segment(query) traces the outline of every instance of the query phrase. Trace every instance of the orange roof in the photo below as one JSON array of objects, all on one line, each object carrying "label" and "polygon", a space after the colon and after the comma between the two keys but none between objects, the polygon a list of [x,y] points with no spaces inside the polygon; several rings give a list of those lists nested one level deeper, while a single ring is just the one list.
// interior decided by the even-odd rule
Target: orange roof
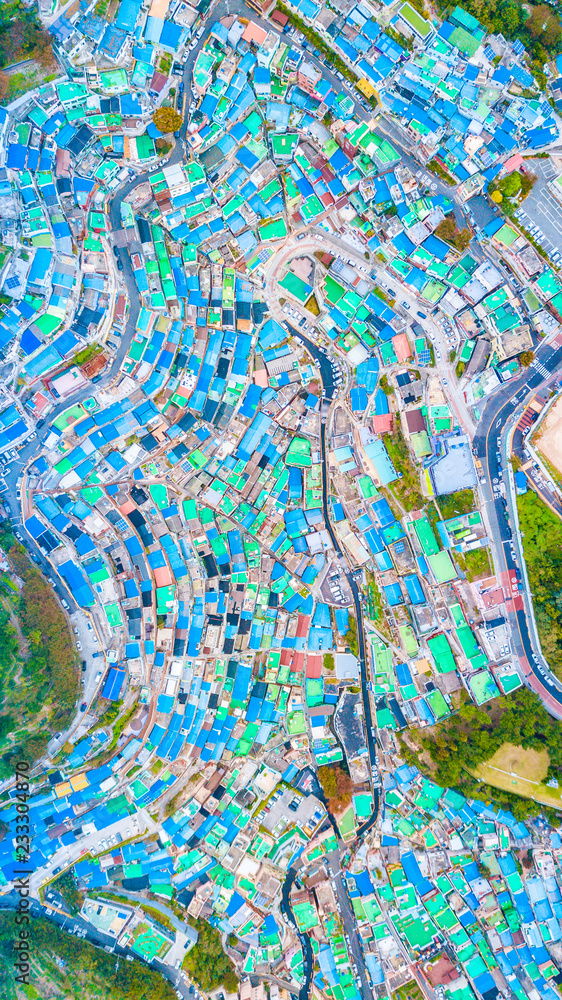
[{"label": "orange roof", "polygon": [[296,637],[301,638],[305,637],[308,633],[309,626],[310,620],[310,616],[303,615],[299,615],[297,625]]},{"label": "orange roof", "polygon": [[304,669],[305,661],[305,655],[303,651],[295,651],[293,661],[293,671],[301,671]]},{"label": "orange roof", "polygon": [[495,590],[486,592],[482,596],[485,608],[488,609],[499,606],[504,603],[505,596],[503,591],[500,587]]},{"label": "orange roof", "polygon": [[373,428],[375,433],[380,435],[392,431],[393,423],[393,414],[374,415],[373,422]]},{"label": "orange roof", "polygon": [[254,380],[255,384],[263,388],[268,388],[268,377],[266,369],[261,369],[254,372]]},{"label": "orange roof", "polygon": [[403,362],[412,357],[412,351],[406,334],[398,334],[391,339],[398,362]]},{"label": "orange roof", "polygon": [[128,499],[124,503],[120,505],[120,509],[123,514],[127,515],[136,509],[136,508],[132,501]]},{"label": "orange roof", "polygon": [[152,0],[151,6],[149,12],[150,16],[165,19],[168,10],[169,4],[169,0]]},{"label": "orange roof", "polygon": [[33,402],[35,411],[40,413],[45,407],[49,407],[51,405],[51,401],[49,398],[39,391],[33,396]]},{"label": "orange roof", "polygon": [[247,26],[242,38],[245,41],[254,43],[258,45],[262,45],[267,37],[268,32],[255,23],[250,21]]},{"label": "orange roof", "polygon": [[163,567],[154,569],[154,576],[157,587],[162,587],[171,585],[173,581],[170,570],[166,567]]}]

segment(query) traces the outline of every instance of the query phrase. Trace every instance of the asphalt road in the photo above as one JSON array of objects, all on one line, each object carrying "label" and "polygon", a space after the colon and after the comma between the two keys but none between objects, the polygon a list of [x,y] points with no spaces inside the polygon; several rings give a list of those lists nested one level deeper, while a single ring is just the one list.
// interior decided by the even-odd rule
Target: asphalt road
[{"label": "asphalt road", "polygon": [[512,454],[517,456],[523,465],[528,465],[529,461],[533,463],[531,467],[524,470],[534,490],[541,498],[558,516],[562,521],[562,503],[559,492],[550,488],[548,483],[552,481],[549,473],[540,463],[540,457],[537,456],[539,468],[534,467],[535,457],[528,458],[529,451],[525,456],[526,442],[521,429],[517,426],[512,437]]},{"label": "asphalt road", "polygon": [[[308,1000],[310,993],[313,969],[313,955],[310,936],[305,934],[300,933],[297,929],[298,936],[302,947],[304,959],[304,977],[303,984],[298,994],[298,1000]],[[282,887],[281,907],[281,911],[292,925],[297,928],[297,924],[291,907],[290,898],[291,891],[298,874],[296,869],[292,867],[288,869],[286,877]]]},{"label": "asphalt road", "polygon": [[[503,424],[513,411],[512,398],[515,386],[511,385],[495,396],[485,409],[475,445],[487,467],[488,487],[497,473],[496,453]],[[350,569],[344,569],[352,593],[357,625],[358,653],[365,724],[373,783],[378,779],[377,754],[368,684],[362,601],[358,585]],[[122,278],[128,293],[130,306],[126,327],[120,339],[118,350],[110,368],[101,380],[100,387],[107,385],[118,372],[133,338],[140,307],[140,301],[127,250],[121,248],[118,252],[122,265]],[[221,0],[215,6],[197,45],[188,55],[183,76],[184,93],[190,86],[194,62],[210,31],[211,23],[229,13],[244,14],[271,31],[271,23],[250,12],[241,0]],[[7,498],[14,513],[17,509],[16,482],[21,470],[39,451],[48,430],[46,426],[37,433],[37,439],[22,448],[7,480]],[[345,558],[331,524],[329,510],[329,484],[326,448],[326,418],[324,414],[321,426],[321,455],[323,470],[323,506],[326,525],[341,565],[345,565]],[[517,620],[521,643],[538,681],[548,687],[562,708],[562,689],[547,679],[534,663],[532,646],[524,611],[519,611]],[[147,180],[151,170],[128,182],[115,193],[107,206],[112,231],[121,229],[120,203],[140,184]],[[331,367],[328,357],[296,329],[295,332],[318,361],[327,403],[332,402],[334,389]],[[346,92],[356,103],[356,115],[364,121],[373,118],[373,112],[364,110],[358,102],[356,93],[341,82],[324,62],[313,57],[307,50],[306,58],[320,66],[324,75],[337,92]],[[379,131],[390,139],[403,153],[403,161],[415,171],[420,166],[403,145],[405,139],[398,125],[382,117]],[[310,992],[313,963],[312,949],[308,936],[301,935],[305,964],[305,977],[298,1000],[307,1000]],[[510,550],[504,543],[507,537],[507,526],[502,512],[495,503],[494,543],[504,553],[509,570]],[[283,885],[282,910],[293,924],[295,920],[290,907],[290,891],[297,873],[291,868]],[[82,401],[93,393],[90,386],[65,401],[48,416],[50,422],[67,407]],[[179,138],[167,162],[172,164],[184,159],[183,144],[188,123],[185,119]],[[358,830],[359,836],[368,831],[377,820],[380,804],[379,789],[374,787],[374,809],[372,815]],[[544,365],[551,371],[559,362],[562,352],[548,354],[547,348],[540,354]],[[356,933],[356,924],[349,906],[342,905],[345,926],[349,925],[350,936]],[[528,391],[543,380],[538,371],[530,380],[520,379]],[[75,609],[72,596],[57,582],[57,591]],[[104,947],[103,936],[89,929],[88,939]],[[369,996],[364,962],[360,962],[364,996]],[[452,198],[452,190],[431,177],[440,192]],[[53,914],[52,919],[63,927],[69,918]],[[37,557],[43,568],[49,565],[38,550]],[[348,897],[340,895],[342,888],[340,872],[338,882],[340,899]],[[8,897],[1,897],[0,906],[5,905]],[[37,549],[33,542],[29,547]]]},{"label": "asphalt road", "polygon": [[[359,589],[353,573],[345,565],[347,561],[332,527],[329,508],[329,473],[326,446],[326,415],[321,418],[320,440],[322,469],[322,501],[325,524],[352,594],[356,618],[359,666],[364,718],[371,771],[373,794],[373,811],[370,817],[357,831],[358,838],[368,831],[377,821],[380,805],[380,795],[378,783],[377,749],[370,702],[365,641],[365,632],[362,601]],[[357,932],[357,924],[345,889],[342,882],[340,869],[336,885],[343,923],[350,940],[352,953],[355,959],[364,997],[368,998],[371,994],[363,950]],[[302,338],[310,353],[320,361],[318,348],[306,338]]]},{"label": "asphalt road", "polygon": [[[117,945],[114,938],[99,931],[80,916],[72,916],[54,909],[49,915],[44,907],[38,900],[30,899],[30,914],[35,918],[42,918],[54,924],[68,933],[75,934],[78,929],[84,932],[79,936],[93,945],[125,959],[132,954],[129,949],[123,949]],[[161,975],[169,981],[182,997],[186,998],[190,997],[190,990],[181,977],[179,971],[168,967],[162,962],[155,961],[150,965],[159,971]],[[17,910],[19,899],[18,893],[12,892],[0,896],[0,910]],[[133,956],[138,961],[143,961],[138,955]]]},{"label": "asphalt road", "polygon": [[[502,436],[507,422],[524,407],[524,402],[538,390],[562,364],[562,347],[554,348],[546,345],[537,351],[536,361],[540,362],[542,371],[535,366],[523,372],[521,376],[498,391],[485,406],[473,444],[475,453],[481,459],[487,480],[480,488],[486,505],[493,545],[499,564],[495,569],[504,577],[503,584],[505,589],[507,576],[513,578],[518,568],[510,543],[510,534],[515,523],[512,510],[510,525],[504,513],[510,506],[509,495],[505,505],[502,499],[494,496],[493,485],[502,479]],[[533,614],[531,598],[528,593],[508,605],[508,614],[511,624],[517,655],[527,660],[529,685],[540,695],[547,709],[554,715],[562,717],[562,686],[549,669],[539,647],[535,645],[528,620]],[[520,550],[520,540],[518,536],[517,541]]]},{"label": "asphalt road", "polygon": [[[360,592],[354,575],[349,568],[346,557],[341,548],[331,523],[329,505],[329,473],[326,446],[326,412],[321,417],[320,441],[322,470],[322,497],[324,520],[340,564],[345,574],[352,594],[357,624],[358,654],[360,669],[364,715],[371,768],[373,777],[379,773],[376,762],[377,753],[368,687],[367,665],[364,630],[363,607]],[[304,335],[298,334],[309,352],[318,362],[328,405],[333,397],[332,369],[326,354]],[[375,805],[374,818],[378,813],[378,794]]]},{"label": "asphalt road", "polygon": [[544,248],[549,253],[562,250],[562,207],[552,194],[548,185],[557,174],[551,160],[541,160],[535,159],[529,165],[537,180],[522,205],[520,212],[520,220],[527,230],[532,226],[537,226],[545,238]]},{"label": "asphalt road", "polygon": [[[352,593],[357,625],[358,652],[365,726],[372,776],[374,808],[370,817],[358,830],[359,837],[373,826],[377,819],[380,805],[380,793],[378,787],[377,751],[369,695],[362,599],[357,583],[332,527],[329,509],[329,476],[326,447],[326,418],[334,395],[333,370],[328,355],[300,331],[287,324],[293,336],[298,336],[318,365],[325,395],[322,407],[320,439],[322,470],[322,498],[325,523],[331,538],[340,567],[346,577]],[[336,882],[336,890],[340,904],[344,928],[350,940],[351,952],[357,966],[363,996],[367,998],[371,996],[369,980],[356,922],[346,889],[341,879],[341,869],[331,873]],[[299,934],[305,956],[305,972],[310,972],[299,993],[299,1000],[308,1000],[312,975],[312,951],[308,963],[309,936]],[[282,910],[294,925],[294,917],[290,908],[290,891],[297,874],[294,869],[290,869],[283,887]],[[328,816],[339,841],[339,830],[334,817]]]}]

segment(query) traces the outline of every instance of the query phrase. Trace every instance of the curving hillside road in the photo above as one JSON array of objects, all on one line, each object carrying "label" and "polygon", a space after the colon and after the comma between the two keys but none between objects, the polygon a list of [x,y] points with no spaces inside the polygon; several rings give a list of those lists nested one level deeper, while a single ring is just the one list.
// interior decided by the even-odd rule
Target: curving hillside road
[{"label": "curving hillside road", "polygon": [[[494,550],[499,556],[498,574],[505,589],[510,591],[507,607],[516,642],[516,650],[529,683],[540,695],[549,711],[562,718],[562,687],[543,663],[529,624],[533,612],[529,595],[514,594],[510,582],[517,567],[511,550],[503,503],[493,497],[492,482],[498,478],[498,452],[502,452],[502,437],[506,424],[526,398],[548,380],[535,368],[501,390],[486,404],[474,442],[475,451],[486,469],[487,481],[481,488],[486,506]],[[373,791],[373,810],[371,816],[358,828],[357,837],[363,837],[377,822],[381,803],[377,758],[377,745],[370,698],[363,607],[360,590],[331,523],[329,499],[330,482],[326,438],[327,411],[333,399],[334,389],[332,371],[328,357],[318,347],[298,330],[292,329],[318,363],[325,393],[325,411],[321,417],[320,445],[322,469],[322,503],[325,522],[339,563],[351,590],[356,621],[362,699]],[[122,276],[129,298],[128,318],[115,358],[99,384],[100,389],[107,386],[118,373],[134,336],[140,308],[140,300],[127,249],[123,248],[118,253],[122,266]],[[203,34],[187,58],[183,74],[183,83],[186,103],[195,61],[210,32],[212,23],[229,13],[243,14],[270,30],[273,25],[248,10],[242,0],[219,0],[207,22]],[[37,434],[37,438],[22,449],[7,478],[8,498],[14,512],[17,508],[16,482],[22,470],[39,452],[49,429],[46,425]],[[120,204],[154,172],[154,167],[120,187],[108,202],[107,209],[111,232],[121,229]],[[299,1000],[309,1000],[313,971],[313,953],[309,935],[298,933],[304,956],[304,980],[299,993]],[[296,869],[290,868],[283,883],[281,909],[288,921],[297,927],[290,901],[291,890],[297,875]],[[362,951],[356,942],[356,925],[339,872],[337,889],[348,930],[353,939],[356,952]],[[552,374],[562,362],[562,347],[553,348],[546,345],[536,353],[542,365]],[[185,158],[183,144],[189,123],[185,120],[174,148],[166,162],[176,164]],[[90,386],[63,402],[49,415],[49,423],[62,411],[93,394]],[[353,97],[352,88],[346,88],[324,64],[307,53],[307,58],[321,67],[323,74],[337,91],[345,91]],[[370,997],[363,953],[354,955],[359,964],[363,997]],[[57,580],[57,589],[74,609],[74,601],[62,583]],[[41,560],[42,565],[48,565],[36,545],[29,540],[28,544]],[[356,105],[358,118],[368,120],[373,116]],[[10,905],[8,897],[3,897],[0,906]],[[398,137],[391,139],[401,146]]]},{"label": "curving hillside road", "polygon": [[[31,899],[29,908],[32,918],[41,918],[72,934],[78,930],[82,932],[82,937],[92,945],[123,958],[132,957],[129,949],[125,949],[116,944],[115,938],[98,930],[86,920],[79,915],[71,916],[61,909],[50,906],[51,913],[47,913],[47,907],[35,899]],[[179,971],[166,965],[156,958],[150,965],[157,969],[163,977],[171,983],[179,997],[187,999],[189,995],[189,988],[183,980]],[[20,900],[19,894],[11,892],[0,896],[0,910],[12,910],[17,911]],[[133,957],[140,962],[144,962],[136,953]]]},{"label": "curving hillside road", "polygon": [[[562,719],[562,686],[546,663],[537,640],[531,596],[525,588],[522,593],[513,583],[517,576],[518,565],[513,553],[517,546],[520,565],[525,568],[516,512],[509,493],[505,502],[493,492],[494,480],[500,481],[507,464],[505,435],[506,427],[541,386],[546,386],[558,377],[557,373],[562,363],[562,347],[556,343],[539,348],[534,364],[517,379],[509,383],[490,399],[485,408],[474,441],[474,451],[482,462],[487,479],[480,487],[497,561],[496,572],[507,596],[506,606],[515,642],[515,651],[528,684],[541,698],[548,712]],[[504,514],[508,509],[514,532],[510,527]]]}]

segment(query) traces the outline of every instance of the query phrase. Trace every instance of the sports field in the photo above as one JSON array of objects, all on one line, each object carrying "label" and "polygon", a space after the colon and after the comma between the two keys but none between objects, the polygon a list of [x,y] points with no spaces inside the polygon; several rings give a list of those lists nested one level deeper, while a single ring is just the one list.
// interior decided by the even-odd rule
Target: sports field
[{"label": "sports field", "polygon": [[555,808],[560,808],[562,801],[562,789],[548,787],[544,784],[549,766],[549,758],[546,751],[528,750],[506,743],[487,762],[480,765],[472,773],[490,785]]},{"label": "sports field", "polygon": [[562,480],[562,397],[552,407],[550,411],[545,418],[541,428],[534,443],[546,458],[556,469]]},{"label": "sports field", "polygon": [[149,964],[156,957],[162,958],[170,949],[172,942],[147,923],[142,922],[137,925],[134,932],[135,936],[134,943],[131,944],[131,948],[143,957]]}]

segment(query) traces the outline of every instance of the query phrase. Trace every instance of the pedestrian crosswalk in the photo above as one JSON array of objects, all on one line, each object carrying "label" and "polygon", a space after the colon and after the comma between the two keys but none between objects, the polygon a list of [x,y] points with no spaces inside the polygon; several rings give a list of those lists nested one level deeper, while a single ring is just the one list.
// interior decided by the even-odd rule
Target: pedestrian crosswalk
[{"label": "pedestrian crosswalk", "polygon": [[544,378],[549,377],[551,373],[549,371],[541,362],[536,359],[532,362],[531,367],[533,368]]}]

